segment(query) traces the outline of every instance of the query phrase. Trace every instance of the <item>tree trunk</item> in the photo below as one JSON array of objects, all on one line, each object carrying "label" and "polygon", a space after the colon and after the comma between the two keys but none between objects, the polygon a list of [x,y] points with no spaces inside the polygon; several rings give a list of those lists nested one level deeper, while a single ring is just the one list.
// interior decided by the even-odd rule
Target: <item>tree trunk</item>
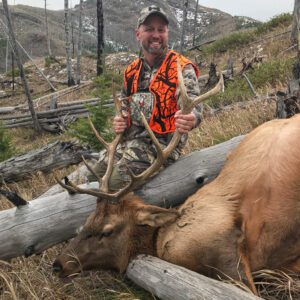
[{"label": "tree trunk", "polygon": [[183,53],[185,40],[185,34],[187,23],[187,18],[188,4],[188,0],[184,0],[183,11],[183,16],[181,29],[181,33],[180,48],[180,53]]},{"label": "tree trunk", "polygon": [[39,134],[41,133],[41,128],[38,121],[34,108],[29,87],[26,79],[24,70],[19,53],[13,28],[13,26],[11,20],[10,12],[7,4],[7,0],[2,0],[5,15],[7,19],[7,23],[10,41],[18,66],[20,74],[20,77],[22,81],[27,99],[29,109],[32,117],[33,125],[35,132]]},{"label": "tree trunk", "polygon": [[[49,85],[51,89],[51,90],[56,91],[56,90],[49,80],[42,71],[37,65],[29,54],[20,43],[17,39],[16,42],[16,43],[21,49],[24,53],[29,59],[32,63],[37,69],[38,71],[41,75],[47,82]],[[8,29],[1,19],[0,18],[0,22],[3,26],[6,31],[8,31]],[[9,35],[7,32],[6,34],[9,36]]]},{"label": "tree trunk", "polygon": [[[0,211],[0,259],[5,260],[26,254],[40,253],[44,250],[56,244],[69,239],[74,236],[77,228],[81,226],[87,217],[96,208],[96,198],[92,196],[84,194],[80,194],[70,195],[60,187],[54,188],[50,188],[54,194],[41,197],[31,201],[27,205],[2,211]],[[241,136],[218,145],[192,153],[180,159],[174,164],[161,172],[145,185],[136,191],[147,203],[164,207],[175,206],[179,205],[190,195],[217,176],[225,162],[228,153],[240,142],[243,137]],[[97,188],[99,183],[93,182],[87,185],[82,185],[83,188]],[[80,177],[85,176],[85,173],[81,170]]]},{"label": "tree trunk", "polygon": [[82,22],[83,4],[83,0],[80,0],[79,7],[79,23],[78,36],[77,53],[77,82],[78,86],[80,84],[81,76],[81,60],[82,42]]},{"label": "tree trunk", "polygon": [[48,27],[48,23],[47,8],[47,0],[45,0],[45,26],[46,34],[47,44],[48,54],[51,59],[52,55],[50,42],[50,39]]},{"label": "tree trunk", "polygon": [[193,33],[193,38],[192,45],[194,48],[195,44],[196,32],[197,25],[198,21],[197,23],[198,11],[198,6],[199,0],[197,0],[196,5],[194,18]]},{"label": "tree trunk", "polygon": [[291,40],[293,44],[298,43],[298,34],[300,27],[300,0],[294,0],[293,20],[292,26],[291,39]]},{"label": "tree trunk", "polygon": [[70,33],[69,14],[69,9],[68,0],[64,0],[64,8],[65,20],[64,18],[65,24],[65,36],[66,40],[65,44],[66,48],[66,58],[67,72],[67,76],[68,86],[76,85],[72,75],[72,67],[70,50],[70,46],[71,42],[70,41]]},{"label": "tree trunk", "polygon": [[101,75],[103,72],[103,63],[102,58],[104,46],[104,28],[103,9],[103,5],[102,0],[97,0],[97,76]]},{"label": "tree trunk", "polygon": [[209,278],[182,267],[170,263],[153,256],[145,255],[140,255],[131,261],[127,268],[126,273],[127,277],[135,283],[160,299],[167,300],[198,299],[221,300],[257,300],[262,299],[244,291],[232,285]]},{"label": "tree trunk", "polygon": [[0,178],[6,182],[16,182],[30,177],[38,171],[47,173],[55,169],[60,169],[71,165],[78,164],[82,161],[82,156],[87,157],[92,151],[71,142],[65,142],[57,141],[42,148],[35,150],[33,150],[23,155],[16,156],[0,163]]}]

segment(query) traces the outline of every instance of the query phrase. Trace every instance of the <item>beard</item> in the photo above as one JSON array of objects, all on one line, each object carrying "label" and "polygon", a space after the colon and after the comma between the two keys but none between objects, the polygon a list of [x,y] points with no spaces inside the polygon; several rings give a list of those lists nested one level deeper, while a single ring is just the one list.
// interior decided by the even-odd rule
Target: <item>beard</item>
[{"label": "beard", "polygon": [[145,42],[141,42],[141,46],[143,50],[151,54],[158,55],[162,55],[167,47],[167,44],[165,43],[161,43],[158,48],[157,46],[155,47],[151,46],[152,41],[148,42],[144,41]]}]

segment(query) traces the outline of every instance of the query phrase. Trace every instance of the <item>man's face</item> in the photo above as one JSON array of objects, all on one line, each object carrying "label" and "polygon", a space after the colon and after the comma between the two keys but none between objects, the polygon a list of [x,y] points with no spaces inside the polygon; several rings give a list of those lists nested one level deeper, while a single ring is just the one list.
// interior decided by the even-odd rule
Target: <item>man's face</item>
[{"label": "man's face", "polygon": [[159,55],[163,53],[166,48],[168,44],[168,27],[164,19],[158,15],[150,15],[146,20],[136,31],[136,36],[137,40],[140,44],[145,52],[150,54]]}]

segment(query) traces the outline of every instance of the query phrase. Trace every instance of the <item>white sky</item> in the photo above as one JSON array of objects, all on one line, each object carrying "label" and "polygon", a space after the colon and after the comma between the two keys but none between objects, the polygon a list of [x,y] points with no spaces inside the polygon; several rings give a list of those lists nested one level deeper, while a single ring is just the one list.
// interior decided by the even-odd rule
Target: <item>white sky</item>
[{"label": "white sky", "polygon": [[[293,9],[294,0],[199,0],[199,4],[207,7],[216,8],[229,13],[232,15],[248,16],[262,21],[266,21],[274,16],[284,12],[291,12]],[[8,0],[8,4],[23,4],[27,5],[40,7],[44,7],[44,0]],[[47,5],[48,9],[55,10],[63,9],[64,5],[64,0],[47,0]],[[69,0],[69,5],[73,7],[75,5],[79,3],[79,0]]]}]

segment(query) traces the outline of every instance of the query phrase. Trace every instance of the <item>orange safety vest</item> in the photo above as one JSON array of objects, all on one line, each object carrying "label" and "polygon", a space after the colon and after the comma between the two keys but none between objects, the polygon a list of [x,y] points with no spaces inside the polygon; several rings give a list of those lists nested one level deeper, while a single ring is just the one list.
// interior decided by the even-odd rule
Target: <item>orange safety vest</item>
[{"label": "orange safety vest", "polygon": [[[178,84],[177,67],[177,60],[178,58],[182,70],[186,64],[190,64],[194,67],[197,78],[199,75],[199,70],[191,61],[172,50],[170,50],[167,54],[165,58],[150,84],[149,86],[149,90],[154,97],[153,109],[149,124],[150,128],[155,132],[160,134],[174,132],[175,130],[175,120],[174,115],[178,109],[176,96],[175,95]],[[124,84],[126,95],[130,96],[138,91],[138,80],[142,65],[142,59],[135,59],[126,69],[124,75]]]}]

